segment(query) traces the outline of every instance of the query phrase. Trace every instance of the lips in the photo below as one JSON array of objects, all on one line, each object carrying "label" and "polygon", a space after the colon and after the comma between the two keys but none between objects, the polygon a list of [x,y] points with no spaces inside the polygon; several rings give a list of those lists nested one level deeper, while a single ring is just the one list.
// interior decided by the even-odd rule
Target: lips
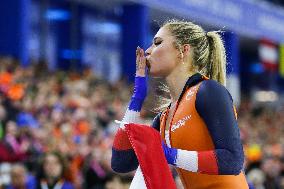
[{"label": "lips", "polygon": [[146,61],[146,65],[150,70],[151,67],[149,59],[147,57]]}]

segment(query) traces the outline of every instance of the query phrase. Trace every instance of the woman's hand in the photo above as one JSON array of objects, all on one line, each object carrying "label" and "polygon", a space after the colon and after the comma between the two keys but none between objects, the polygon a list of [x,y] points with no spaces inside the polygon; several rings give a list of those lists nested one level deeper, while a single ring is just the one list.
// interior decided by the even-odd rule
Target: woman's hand
[{"label": "woman's hand", "polygon": [[136,50],[136,78],[137,76],[140,77],[145,77],[146,75],[146,58],[144,54],[144,50],[142,49],[138,46]]},{"label": "woman's hand", "polygon": [[146,58],[144,55],[144,50],[139,47],[137,47],[136,52],[136,75],[135,80],[134,91],[130,102],[129,109],[129,110],[133,110],[137,112],[140,112],[142,107],[142,105],[147,95],[147,88],[146,69]]}]

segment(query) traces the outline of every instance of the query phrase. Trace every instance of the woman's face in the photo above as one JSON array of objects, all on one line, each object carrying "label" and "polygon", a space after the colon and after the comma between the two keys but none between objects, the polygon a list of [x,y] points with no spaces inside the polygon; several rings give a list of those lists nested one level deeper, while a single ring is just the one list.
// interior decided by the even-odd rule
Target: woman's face
[{"label": "woman's face", "polygon": [[174,37],[167,28],[163,27],[157,32],[153,40],[153,43],[146,51],[147,60],[150,65],[150,69],[149,74],[154,77],[167,77],[173,70],[176,66],[179,60],[178,58],[179,56],[179,51],[175,48],[174,43],[175,39]]},{"label": "woman's face", "polygon": [[10,174],[11,174],[11,181],[12,185],[16,188],[21,188],[25,186],[27,178],[26,176],[27,174],[25,168],[21,166],[17,166],[17,165],[13,167]]},{"label": "woman's face", "polygon": [[57,156],[53,155],[54,154],[50,154],[46,156],[44,162],[44,168],[43,166],[45,174],[48,177],[56,178],[60,176],[62,172],[62,166]]}]

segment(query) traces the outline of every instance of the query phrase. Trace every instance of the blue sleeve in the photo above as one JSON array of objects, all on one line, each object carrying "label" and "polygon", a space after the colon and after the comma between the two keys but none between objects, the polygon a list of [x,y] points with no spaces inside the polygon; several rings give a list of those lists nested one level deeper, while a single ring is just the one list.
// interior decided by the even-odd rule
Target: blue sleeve
[{"label": "blue sleeve", "polygon": [[138,166],[138,160],[135,153],[133,149],[123,150],[118,150],[114,148],[112,148],[112,152],[111,165],[112,169],[116,172],[121,173],[125,173],[136,170]]},{"label": "blue sleeve", "polygon": [[[138,160],[134,151],[131,147],[131,149],[123,150],[115,149],[113,146],[112,151],[111,166],[114,171],[117,172],[121,173],[125,173],[136,170],[139,164]],[[153,120],[152,127],[159,131],[160,129],[160,117],[161,113],[159,113]]]},{"label": "blue sleeve", "polygon": [[240,173],[243,167],[244,159],[243,149],[242,144],[240,138],[239,130],[235,114],[232,100],[231,96],[224,86],[213,80],[207,80],[203,81],[198,91],[196,98],[196,109],[199,114],[202,118],[206,124],[215,146],[215,154],[217,159],[218,169],[219,174],[228,175],[236,175]]},{"label": "blue sleeve", "polygon": [[64,182],[64,185],[63,183],[62,189],[74,189],[74,186],[69,182]]},{"label": "blue sleeve", "polygon": [[254,185],[252,184],[254,183],[248,182],[249,188],[250,189],[255,189]]}]

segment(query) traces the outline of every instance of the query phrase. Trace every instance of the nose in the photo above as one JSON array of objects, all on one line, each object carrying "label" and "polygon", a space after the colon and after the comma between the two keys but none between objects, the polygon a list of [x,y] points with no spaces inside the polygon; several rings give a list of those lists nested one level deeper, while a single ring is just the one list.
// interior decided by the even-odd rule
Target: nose
[{"label": "nose", "polygon": [[150,46],[145,52],[146,56],[149,56],[150,55],[152,50],[152,46]]}]

